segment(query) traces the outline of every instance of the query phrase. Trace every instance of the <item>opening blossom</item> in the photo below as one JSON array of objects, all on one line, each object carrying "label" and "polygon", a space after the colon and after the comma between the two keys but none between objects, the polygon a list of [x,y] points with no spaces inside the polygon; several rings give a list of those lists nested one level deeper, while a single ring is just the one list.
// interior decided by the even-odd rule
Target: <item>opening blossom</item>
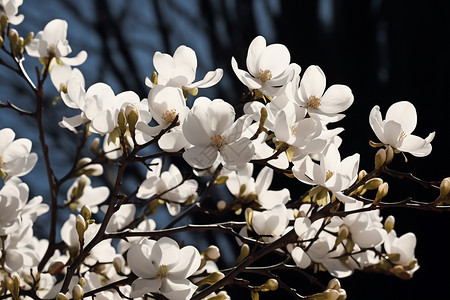
[{"label": "opening blossom", "polygon": [[415,156],[420,157],[427,156],[432,150],[431,142],[434,138],[435,132],[430,133],[425,139],[419,137],[411,134],[415,128],[417,123],[417,115],[416,110],[413,104],[407,101],[400,101],[390,106],[383,121],[379,106],[374,106],[371,111],[369,117],[369,122],[373,130],[378,138],[383,144],[392,146],[396,152],[408,152]]},{"label": "opening blossom", "polygon": [[127,255],[128,263],[133,273],[140,277],[132,283],[132,291],[130,295],[131,298],[138,297],[148,293],[160,293],[169,299],[173,300],[190,299],[197,288],[197,286],[187,279],[190,276],[200,267],[201,257],[197,249],[192,246],[186,246],[180,249],[179,245],[173,240],[167,237],[163,237],[157,241],[146,239],[142,240],[140,244],[134,245],[129,249]]},{"label": "opening blossom", "polygon": [[6,179],[10,178],[13,176],[22,176],[28,174],[32,170],[36,163],[38,157],[36,153],[30,153],[32,145],[31,141],[25,138],[20,138],[14,141],[15,135],[13,130],[9,128],[0,129],[0,174],[1,178]]},{"label": "opening blossom", "polygon": [[265,38],[261,36],[257,36],[251,43],[248,50],[246,61],[248,72],[239,69],[235,58],[233,56],[231,62],[233,70],[240,81],[251,90],[258,90],[263,94],[269,97],[275,96],[278,92],[280,88],[292,80],[296,74],[298,75],[301,69],[299,65],[290,62],[291,57],[288,48],[281,44],[274,44],[267,46]]},{"label": "opening blossom", "polygon": [[254,147],[250,139],[246,137],[241,137],[244,129],[246,128],[247,118],[241,118],[234,122],[235,114],[234,108],[228,103],[220,99],[211,100],[205,97],[199,97],[195,102],[182,127],[186,140],[194,145],[183,153],[183,158],[193,167],[202,169],[209,168],[217,159],[221,159],[226,166],[236,167],[241,166],[250,161],[254,154]]},{"label": "opening blossom", "polygon": [[17,16],[19,6],[23,4],[23,0],[0,0],[0,10],[3,10],[6,15],[8,19],[8,22],[13,25],[18,25],[24,20],[24,16],[22,14],[18,15]]},{"label": "opening blossom", "polygon": [[87,55],[86,51],[80,51],[75,57],[69,58],[65,56],[69,55],[72,51],[72,50],[67,39],[66,40],[68,24],[65,20],[56,19],[51,21],[45,26],[43,31],[39,31],[29,44],[25,48],[28,54],[33,57],[37,57],[43,59],[48,59],[55,58],[58,64],[65,64],[71,66],[77,66],[83,63],[87,59]]}]

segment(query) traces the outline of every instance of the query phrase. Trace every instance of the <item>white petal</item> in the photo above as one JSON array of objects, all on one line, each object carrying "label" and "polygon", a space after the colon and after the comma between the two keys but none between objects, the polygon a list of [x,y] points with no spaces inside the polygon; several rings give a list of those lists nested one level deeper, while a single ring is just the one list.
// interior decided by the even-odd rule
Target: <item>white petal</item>
[{"label": "white petal", "polygon": [[255,184],[257,194],[267,191],[272,182],[273,176],[273,171],[272,169],[268,167],[264,167],[257,176]]},{"label": "white petal", "polygon": [[247,68],[249,71],[253,76],[257,76],[259,72],[258,65],[258,60],[261,54],[264,50],[266,47],[266,42],[265,38],[261,36],[257,36],[257,37],[253,39],[249,46],[247,54],[246,63]]},{"label": "white petal", "polygon": [[233,70],[236,75],[240,81],[250,89],[257,89],[261,88],[261,82],[254,79],[256,78],[252,77],[248,72],[242,71],[244,70],[239,69],[236,61],[234,57],[232,57],[232,62],[231,60],[232,68]]},{"label": "white petal", "polygon": [[320,67],[313,65],[308,67],[305,71],[300,83],[300,92],[304,102],[309,103],[309,96],[314,96],[318,98],[321,98],[325,89],[326,85],[326,79],[324,74]]},{"label": "white petal", "polygon": [[279,44],[273,44],[266,47],[260,55],[258,59],[258,73],[261,69],[262,71],[269,70],[273,78],[276,77],[286,70],[290,62],[290,55],[289,51],[285,45]]},{"label": "white petal", "polygon": [[219,153],[215,147],[211,146],[195,146],[188,149],[182,155],[186,162],[193,167],[201,169],[205,169],[211,167],[218,157]]},{"label": "white petal", "polygon": [[[173,58],[168,54],[164,54],[160,52],[155,52],[154,56],[153,57],[153,64],[157,73],[167,79],[171,78],[172,74],[176,68],[176,64]],[[165,84],[163,83],[158,83],[161,84]]]},{"label": "white petal", "polygon": [[69,57],[60,57],[60,59],[64,64],[72,66],[77,66],[82,64],[86,61],[87,57],[87,52],[83,50],[84,51],[80,51],[75,57],[67,58]]},{"label": "white petal", "polygon": [[214,71],[209,71],[202,80],[199,81],[195,83],[188,85],[185,86],[186,89],[191,89],[196,87],[201,88],[206,88],[210,87],[214,85],[220,81],[223,75],[223,70],[219,68]]},{"label": "white petal", "polygon": [[350,107],[353,102],[354,97],[349,87],[345,85],[333,85],[327,89],[321,99],[321,106],[317,109],[325,113],[333,114],[341,112],[345,110]]},{"label": "white petal", "polygon": [[406,134],[410,134],[415,128],[417,123],[417,115],[416,110],[413,104],[407,101],[400,101],[390,106],[386,114],[386,121],[392,120],[400,124],[402,129]]},{"label": "white petal", "polygon": [[185,138],[183,133],[184,132],[176,130],[178,131],[172,131],[168,132],[161,137],[158,142],[159,147],[163,150],[167,152],[176,152],[180,150],[185,147],[189,147],[189,143]]},{"label": "white petal", "polygon": [[167,265],[170,271],[173,268],[179,263],[181,259],[183,259],[181,255],[180,254],[180,249],[178,243],[172,239],[167,237],[163,237],[157,241],[154,247],[154,250],[160,249],[162,256],[160,262],[159,260],[159,265]]},{"label": "white petal", "polygon": [[[411,154],[415,156],[420,157],[426,156],[431,153],[432,147],[430,143],[434,136],[434,132],[432,133],[431,133],[427,139],[423,139],[417,136],[413,135],[409,135],[404,138],[401,142],[402,143],[398,146],[398,150],[411,153]],[[429,141],[426,140],[428,139]]]},{"label": "white petal", "polygon": [[311,259],[309,257],[304,251],[301,247],[295,247],[292,252],[291,255],[297,266],[303,269],[307,268],[311,263]]},{"label": "white petal", "polygon": [[163,281],[160,289],[164,296],[171,300],[179,300],[190,299],[197,288],[197,286],[193,284],[187,279],[177,279],[167,278]]},{"label": "white petal", "polygon": [[226,165],[235,166],[240,166],[245,164],[251,160],[254,154],[254,147],[251,141],[247,138],[244,137],[233,143],[226,145],[222,146],[220,153]]},{"label": "white petal", "polygon": [[169,274],[170,278],[186,278],[190,276],[200,268],[201,258],[199,252],[195,247],[191,246],[184,246],[180,251],[180,257],[182,257],[178,264],[171,268]]},{"label": "white petal", "polygon": [[371,111],[369,115],[369,122],[372,129],[379,140],[384,143],[385,138],[384,137],[383,124],[382,117],[379,106],[374,106]]},{"label": "white petal", "polygon": [[402,129],[401,124],[398,123],[392,120],[386,122],[383,129],[384,131],[384,140],[382,140],[382,142],[393,146],[393,147],[397,147],[400,141],[400,138],[402,133]]},{"label": "white petal", "polygon": [[161,278],[149,279],[138,278],[132,283],[131,288],[131,292],[129,296],[131,298],[136,298],[142,296],[147,293],[156,292],[158,291],[161,286]]},{"label": "white petal", "polygon": [[149,245],[145,244],[135,244],[128,250],[127,259],[128,264],[133,273],[140,277],[146,278],[150,278],[154,277],[157,273],[157,268],[152,262],[153,256],[152,249]]}]

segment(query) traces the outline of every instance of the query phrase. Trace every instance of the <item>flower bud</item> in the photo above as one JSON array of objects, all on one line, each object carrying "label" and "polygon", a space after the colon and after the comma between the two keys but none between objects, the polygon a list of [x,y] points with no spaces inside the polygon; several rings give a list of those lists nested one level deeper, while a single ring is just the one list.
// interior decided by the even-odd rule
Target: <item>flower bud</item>
[{"label": "flower bud", "polygon": [[97,137],[92,140],[94,141],[92,141],[90,146],[90,150],[93,154],[97,154],[98,152],[98,148],[100,144],[100,139]]},{"label": "flower bud", "polygon": [[391,215],[387,217],[385,221],[384,226],[385,229],[388,233],[394,229],[395,221],[395,220],[394,216]]},{"label": "flower bud", "polygon": [[378,205],[378,204],[381,200],[383,198],[387,195],[389,187],[387,182],[383,182],[378,188],[378,190],[375,199],[373,203],[373,205]]},{"label": "flower bud", "polygon": [[60,261],[56,261],[56,262],[51,263],[49,267],[48,268],[48,273],[52,275],[58,274],[64,269],[65,265],[64,263]]},{"label": "flower bud", "polygon": [[225,209],[227,205],[225,201],[223,200],[219,200],[221,201],[218,201],[216,205],[218,210],[221,211]]},{"label": "flower bud", "polygon": [[228,181],[228,176],[219,176],[215,181],[214,183],[217,185],[223,184],[226,183],[227,179]]},{"label": "flower bud", "polygon": [[327,289],[333,289],[339,291],[341,287],[339,280],[336,278],[334,278],[330,280],[327,286]]},{"label": "flower bud", "polygon": [[2,47],[4,43],[4,39],[0,36],[0,49]]},{"label": "flower bud", "polygon": [[130,132],[135,132],[136,124],[139,118],[139,112],[137,108],[133,105],[128,105],[126,108],[125,115],[126,113],[126,118],[128,122]]},{"label": "flower bud", "polygon": [[118,118],[117,123],[118,121],[118,126],[122,135],[126,132],[126,127],[127,121],[125,113],[122,109],[118,114]]},{"label": "flower bud", "polygon": [[157,81],[158,83],[157,78],[158,76],[156,72],[153,72],[151,76],[151,79],[150,79],[153,84],[156,85],[157,85]]},{"label": "flower bud", "polygon": [[377,170],[381,168],[385,163],[386,159],[386,150],[382,148],[378,150],[375,156],[375,169]]},{"label": "flower bud", "polygon": [[386,160],[385,164],[387,165],[387,164],[391,163],[394,157],[394,148],[393,150],[392,146],[388,145],[386,148]]},{"label": "flower bud", "polygon": [[260,111],[260,115],[259,126],[258,130],[261,132],[264,131],[264,126],[267,119],[268,115],[267,109],[264,107],[262,107]]},{"label": "flower bud", "polygon": [[444,199],[449,196],[450,190],[450,177],[449,177],[442,179],[440,186],[440,194],[439,198],[443,200]]},{"label": "flower bud", "polygon": [[1,12],[0,15],[0,35],[3,35],[3,32],[6,30],[7,26],[8,19],[5,13]]},{"label": "flower bud", "polygon": [[125,265],[125,261],[123,257],[121,256],[116,256],[113,260],[113,265],[117,273],[123,273],[123,269]]},{"label": "flower bud", "polygon": [[86,221],[90,220],[92,214],[91,210],[87,205],[83,205],[83,206],[80,212],[82,216],[85,220]]},{"label": "flower bud", "polygon": [[339,296],[339,292],[336,290],[332,289],[328,289],[324,291],[324,292],[312,295],[313,296],[306,297],[310,300],[337,300]]},{"label": "flower bud", "polygon": [[82,287],[78,284],[73,287],[72,292],[73,300],[82,300],[83,298],[84,292]]},{"label": "flower bud", "polygon": [[250,252],[250,248],[247,244],[243,244],[241,247],[239,256],[238,257],[235,264],[237,265],[241,263],[249,254]]},{"label": "flower bud", "polygon": [[206,249],[204,253],[204,257],[208,260],[216,261],[217,260],[220,258],[220,251],[218,247],[214,245],[211,245]]},{"label": "flower bud", "polygon": [[359,181],[367,175],[367,172],[365,170],[361,170],[358,174],[358,178],[357,181]]},{"label": "flower bud", "polygon": [[253,290],[251,292],[251,299],[254,300],[259,300],[259,293]]},{"label": "flower bud", "polygon": [[14,275],[13,278],[8,277],[7,279],[6,277],[6,285],[11,294],[13,300],[19,300],[20,288],[20,279],[18,276]]},{"label": "flower bud", "polygon": [[226,276],[221,272],[217,271],[212,273],[195,284],[198,286],[208,285],[212,285],[224,278]]},{"label": "flower bud", "polygon": [[86,230],[88,225],[87,224],[84,218],[79,214],[76,218],[76,230],[80,240],[83,240],[84,238],[84,234]]},{"label": "flower bud", "polygon": [[27,46],[32,40],[34,36],[34,33],[33,32],[29,32],[26,37],[24,41],[24,46]]},{"label": "flower bud", "polygon": [[270,278],[262,285],[257,288],[258,291],[266,292],[270,291],[274,291],[278,289],[278,282],[276,279]]},{"label": "flower bud", "polygon": [[220,292],[213,296],[209,296],[205,299],[210,300],[225,300],[230,299],[230,298],[226,291],[220,291]]},{"label": "flower bud", "polygon": [[252,224],[253,210],[251,208],[247,208],[245,211],[245,217],[247,225],[247,229],[250,230],[252,230]]},{"label": "flower bud", "polygon": [[339,228],[337,237],[335,243],[335,247],[337,247],[341,242],[347,238],[349,234],[349,230],[347,226],[345,225],[341,225]]},{"label": "flower bud", "polygon": [[364,185],[364,189],[370,190],[377,189],[383,182],[384,181],[380,178],[370,178]]},{"label": "flower bud", "polygon": [[58,297],[57,295],[56,300],[69,300],[69,298],[65,295],[62,293],[58,293]]},{"label": "flower bud", "polygon": [[15,52],[19,37],[19,36],[18,32],[14,29],[10,29],[8,33],[8,37],[10,41],[10,46],[11,50],[13,53],[14,54]]}]

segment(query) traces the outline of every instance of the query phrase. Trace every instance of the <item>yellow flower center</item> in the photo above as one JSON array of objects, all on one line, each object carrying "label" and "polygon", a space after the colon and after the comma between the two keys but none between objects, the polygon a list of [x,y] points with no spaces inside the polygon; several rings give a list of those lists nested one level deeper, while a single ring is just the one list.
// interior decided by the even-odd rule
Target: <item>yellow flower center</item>
[{"label": "yellow flower center", "polygon": [[158,269],[157,273],[155,277],[158,278],[166,278],[168,275],[169,270],[167,265],[160,265]]},{"label": "yellow flower center", "polygon": [[290,129],[291,129],[291,134],[294,135],[295,135],[296,132],[294,126],[292,125]]},{"label": "yellow flower center", "polygon": [[169,109],[171,110],[167,110],[162,114],[162,118],[168,123],[171,124],[173,122],[177,115],[177,113],[175,109]]},{"label": "yellow flower center", "polygon": [[260,70],[258,76],[259,79],[263,82],[265,82],[271,79],[272,78],[272,74],[270,70]]},{"label": "yellow flower center", "polygon": [[311,95],[309,98],[308,104],[307,102],[308,107],[315,108],[321,107],[319,106],[321,105],[320,98],[314,97],[316,96]]},{"label": "yellow flower center", "polygon": [[212,145],[216,147],[218,150],[222,147],[223,143],[225,137],[221,135],[217,135],[217,134],[211,137],[210,137]]}]

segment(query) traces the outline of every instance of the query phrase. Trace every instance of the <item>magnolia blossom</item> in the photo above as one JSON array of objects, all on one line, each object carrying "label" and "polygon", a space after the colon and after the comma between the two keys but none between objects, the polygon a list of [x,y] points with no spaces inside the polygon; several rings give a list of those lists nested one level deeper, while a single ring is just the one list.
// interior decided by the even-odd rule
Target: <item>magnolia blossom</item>
[{"label": "magnolia blossom", "polygon": [[[262,235],[261,239],[266,242],[273,242],[284,234],[289,223],[289,213],[284,204],[278,204],[272,208],[261,212],[257,211],[252,211],[251,225],[256,234]],[[248,217],[248,214],[245,215]]]},{"label": "magnolia blossom", "polygon": [[158,85],[182,88],[184,91],[196,94],[192,89],[199,88],[206,88],[215,85],[222,78],[223,70],[219,68],[214,71],[209,71],[201,81],[194,82],[197,68],[197,58],[193,49],[183,45],[178,47],[174,53],[173,57],[168,54],[156,52],[153,57],[153,63],[157,73],[157,82],[153,82],[147,77],[145,81],[146,85],[152,88]]},{"label": "magnolia blossom", "polygon": [[77,54],[77,56],[71,58],[65,57],[72,52],[72,50],[67,39],[66,40],[68,24],[65,20],[56,19],[51,21],[45,26],[43,31],[39,31],[29,44],[25,48],[28,54],[33,57],[44,58],[48,59],[54,57],[59,64],[64,64],[72,66],[76,66],[81,64],[86,60],[87,56],[86,51],[82,51]]},{"label": "magnolia blossom", "polygon": [[201,259],[199,252],[194,246],[186,246],[180,249],[179,245],[173,240],[167,237],[163,237],[157,241],[147,239],[143,239],[140,244],[135,245],[130,248],[127,255],[128,263],[133,273],[140,277],[132,283],[132,291],[129,296],[133,298],[141,296],[147,293],[161,293],[169,299],[190,299],[197,288],[197,286],[187,279],[190,276],[200,267]]},{"label": "magnolia blossom", "polygon": [[253,157],[254,151],[254,147],[251,141],[246,137],[241,137],[244,130],[247,126],[249,120],[245,116],[234,122],[235,114],[234,108],[229,104],[220,99],[211,100],[205,97],[201,97],[196,99],[192,108],[185,120],[182,127],[186,140],[194,146],[183,152],[183,158],[193,167],[202,169],[210,167],[218,159],[224,162],[225,166],[241,166],[248,162]]},{"label": "magnolia blossom", "polygon": [[411,134],[415,128],[417,123],[417,115],[416,110],[413,104],[407,101],[399,101],[390,106],[386,114],[386,117],[383,121],[379,106],[374,106],[370,113],[369,122],[378,139],[385,145],[390,145],[398,152],[408,152],[415,156],[420,157],[427,156],[432,150],[431,142],[435,136],[435,132],[430,133],[425,139],[419,137]]},{"label": "magnolia blossom", "polygon": [[[136,208],[134,204],[124,204],[120,206],[119,210],[115,211],[113,215],[111,217],[109,221],[105,230],[107,232],[116,232],[124,228],[132,222],[134,218],[136,210]],[[99,208],[103,211],[102,212],[106,213],[108,206],[104,205]]]},{"label": "magnolia blossom", "polygon": [[13,130],[9,128],[0,129],[0,175],[3,179],[7,179],[13,176],[22,176],[28,174],[33,168],[37,161],[38,157],[36,153],[30,153],[32,145],[31,141],[25,138],[14,140],[15,134]]},{"label": "magnolia blossom", "polygon": [[291,57],[288,49],[283,44],[274,44],[267,46],[265,38],[261,36],[257,36],[251,43],[248,50],[246,62],[248,72],[239,69],[234,56],[231,62],[233,70],[240,81],[251,90],[258,90],[266,96],[273,97],[279,92],[280,88],[292,80],[294,76],[299,74],[301,69],[299,65],[290,62]]},{"label": "magnolia blossom", "polygon": [[8,22],[13,25],[18,25],[23,21],[24,17],[22,14],[18,15],[17,16],[19,6],[23,4],[23,0],[0,0],[0,9],[4,11],[8,19]]},{"label": "magnolia blossom", "polygon": [[28,199],[28,186],[24,183],[22,183],[20,179],[16,177],[14,177],[4,183],[6,184],[1,188],[0,193],[0,236],[3,236],[13,232],[19,228],[21,221],[20,214],[26,203]]},{"label": "magnolia blossom", "polygon": [[391,230],[387,236],[386,240],[384,244],[385,249],[387,254],[399,254],[398,260],[395,260],[394,263],[404,266],[409,265],[415,258],[414,252],[415,250],[417,240],[415,234],[411,232],[404,234],[398,238],[395,230]]},{"label": "magnolia blossom", "polygon": [[299,89],[295,96],[295,100],[300,107],[305,107],[310,115],[316,114],[321,119],[328,122],[341,120],[345,116],[338,114],[350,107],[353,102],[354,97],[349,87],[345,85],[336,84],[331,86],[326,90],[326,77],[320,67],[316,66],[309,66],[306,70],[301,80]]},{"label": "magnolia blossom", "polygon": [[355,202],[356,200],[351,197],[345,195],[341,192],[348,188],[356,180],[359,163],[359,154],[355,154],[346,158],[341,161],[340,155],[338,149],[334,144],[329,144],[320,157],[320,164],[315,164],[309,156],[307,156],[302,160],[294,162],[294,166],[292,170],[297,179],[304,183],[312,185],[319,185],[333,192],[336,197],[343,202]]},{"label": "magnolia blossom", "polygon": [[180,211],[180,204],[182,204],[191,197],[196,198],[197,194],[198,183],[193,179],[183,180],[182,174],[175,165],[171,164],[168,171],[162,172],[162,160],[158,158],[153,160],[151,164],[151,170],[148,170],[146,178],[139,187],[136,197],[143,199],[148,199],[156,195],[161,199],[166,200],[167,209],[171,215],[177,215]]},{"label": "magnolia blossom", "polygon": [[226,172],[222,172],[222,175],[228,176],[228,180],[226,181],[226,185],[229,190],[235,197],[248,198],[255,198],[255,201],[265,209],[270,209],[279,204],[286,204],[290,199],[290,195],[289,190],[285,188],[278,191],[269,190],[269,186],[271,185],[273,177],[273,170],[268,167],[264,167],[259,173],[255,180],[252,176],[253,168],[253,164],[247,164],[246,167],[237,171]]}]

